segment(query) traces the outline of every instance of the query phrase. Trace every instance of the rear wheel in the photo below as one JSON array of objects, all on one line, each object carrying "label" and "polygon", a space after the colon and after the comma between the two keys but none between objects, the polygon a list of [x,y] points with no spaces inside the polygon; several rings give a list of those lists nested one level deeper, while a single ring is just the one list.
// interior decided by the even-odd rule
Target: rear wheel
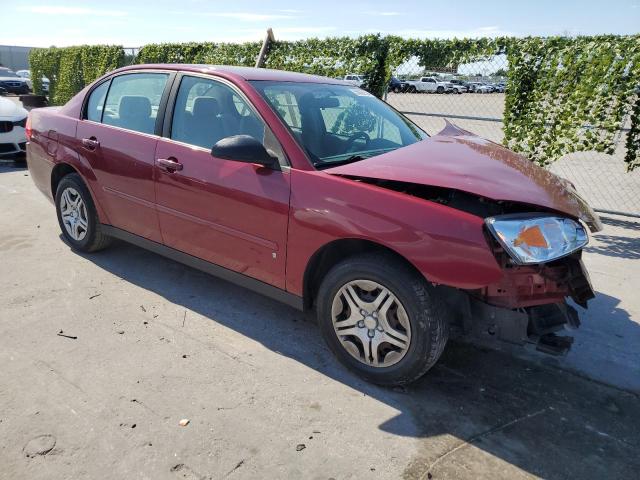
[{"label": "rear wheel", "polygon": [[427,283],[421,275],[392,256],[383,254],[367,254],[348,259],[335,266],[324,279],[318,293],[318,322],[325,341],[341,362],[370,382],[385,385],[400,385],[409,383],[421,377],[440,357],[448,337],[448,326],[443,307],[433,287]]},{"label": "rear wheel", "polygon": [[437,88],[437,93],[441,94],[444,93],[444,87],[440,86],[438,87]]},{"label": "rear wheel", "polygon": [[94,204],[88,189],[80,176],[76,172],[63,177],[57,187],[55,201],[58,220],[64,238],[74,249],[85,252],[93,252],[105,248],[110,242],[110,237],[103,233]]}]

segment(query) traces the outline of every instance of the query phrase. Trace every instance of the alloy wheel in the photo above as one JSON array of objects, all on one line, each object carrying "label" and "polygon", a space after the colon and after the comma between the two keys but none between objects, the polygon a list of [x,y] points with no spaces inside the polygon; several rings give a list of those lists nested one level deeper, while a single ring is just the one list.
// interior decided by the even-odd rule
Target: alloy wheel
[{"label": "alloy wheel", "polygon": [[411,329],[407,312],[397,297],[387,288],[376,282],[362,279],[348,282],[339,289],[333,300],[331,313],[334,330],[341,344],[349,354],[364,364],[375,367],[388,367],[400,361],[407,353],[411,340]]},{"label": "alloy wheel", "polygon": [[71,187],[67,187],[62,193],[60,200],[60,209],[62,221],[66,231],[73,240],[80,241],[84,239],[88,232],[88,218],[86,206],[79,192],[75,189]]}]

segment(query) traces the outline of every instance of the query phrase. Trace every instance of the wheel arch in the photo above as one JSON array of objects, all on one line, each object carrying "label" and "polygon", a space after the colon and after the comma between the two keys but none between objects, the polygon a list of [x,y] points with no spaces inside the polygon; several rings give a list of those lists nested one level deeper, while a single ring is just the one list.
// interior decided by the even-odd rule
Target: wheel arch
[{"label": "wheel arch", "polygon": [[71,165],[70,164],[61,162],[56,164],[52,170],[51,175],[51,190],[52,198],[56,199],[55,198],[58,186],[61,180],[66,176],[70,174],[75,173],[81,176],[78,170]]},{"label": "wheel arch", "polygon": [[337,264],[345,259],[357,254],[371,252],[379,252],[393,257],[405,264],[423,276],[423,275],[408,259],[389,247],[370,240],[358,238],[344,238],[332,241],[319,248],[311,257],[306,266],[303,279],[303,304],[305,310],[311,309],[314,304],[318,289],[323,279],[330,270]]},{"label": "wheel arch", "polygon": [[[94,192],[91,184],[83,173],[87,173],[85,169],[80,166],[80,168],[66,162],[59,162],[52,168],[50,183],[51,195],[55,202],[57,188],[61,180],[66,176],[73,173],[78,174],[89,191],[99,219],[101,223],[109,223],[109,220],[105,212],[102,207],[101,203]],[[89,171],[88,173],[91,177],[94,172]]]}]

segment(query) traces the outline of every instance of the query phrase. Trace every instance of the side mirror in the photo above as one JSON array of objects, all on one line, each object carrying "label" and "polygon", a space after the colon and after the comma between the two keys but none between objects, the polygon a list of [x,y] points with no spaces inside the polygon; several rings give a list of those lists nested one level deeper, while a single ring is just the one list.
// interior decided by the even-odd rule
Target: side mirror
[{"label": "side mirror", "polygon": [[273,168],[278,165],[278,159],[270,155],[264,145],[252,136],[246,135],[236,135],[220,139],[212,148],[211,155],[218,158],[243,162],[248,163],[254,163]]}]

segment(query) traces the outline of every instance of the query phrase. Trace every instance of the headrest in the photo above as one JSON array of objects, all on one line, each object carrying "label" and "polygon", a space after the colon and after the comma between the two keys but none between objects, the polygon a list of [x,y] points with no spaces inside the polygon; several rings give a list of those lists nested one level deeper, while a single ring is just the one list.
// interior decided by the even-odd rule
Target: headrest
[{"label": "headrest", "polygon": [[218,101],[212,97],[206,97],[195,97],[193,105],[192,113],[194,117],[207,118],[215,117],[220,113],[220,109]]},{"label": "headrest", "polygon": [[144,96],[122,96],[119,103],[119,118],[128,117],[151,117],[151,104],[149,99]]}]

